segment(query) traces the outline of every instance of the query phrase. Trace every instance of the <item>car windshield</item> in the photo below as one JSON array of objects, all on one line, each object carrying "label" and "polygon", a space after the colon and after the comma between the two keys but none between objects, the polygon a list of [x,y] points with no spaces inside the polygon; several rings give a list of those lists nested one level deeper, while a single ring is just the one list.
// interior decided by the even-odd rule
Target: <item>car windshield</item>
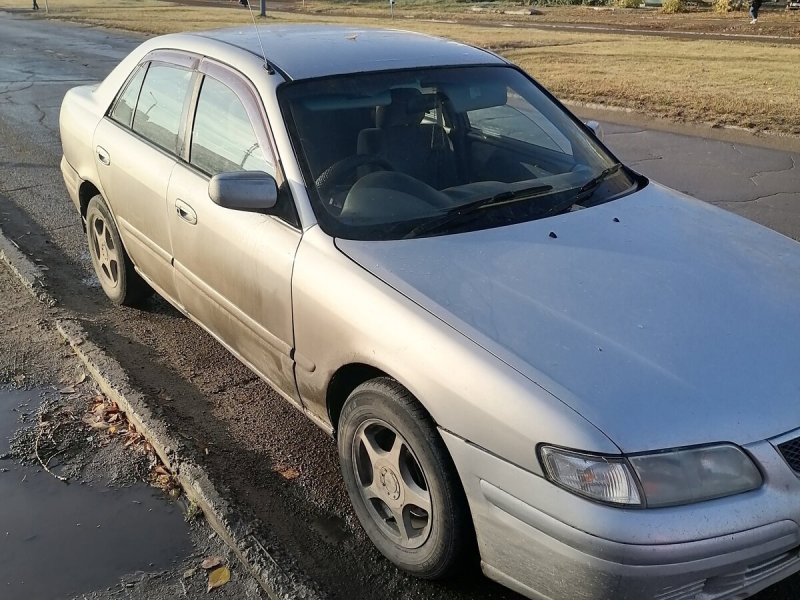
[{"label": "car windshield", "polygon": [[366,73],[289,83],[279,89],[279,98],[295,149],[308,182],[314,210],[321,227],[331,235],[342,238],[380,240],[436,235],[506,225],[588,207],[616,198],[635,188],[637,179],[609,155],[596,140],[521,71],[508,66],[475,66]]}]

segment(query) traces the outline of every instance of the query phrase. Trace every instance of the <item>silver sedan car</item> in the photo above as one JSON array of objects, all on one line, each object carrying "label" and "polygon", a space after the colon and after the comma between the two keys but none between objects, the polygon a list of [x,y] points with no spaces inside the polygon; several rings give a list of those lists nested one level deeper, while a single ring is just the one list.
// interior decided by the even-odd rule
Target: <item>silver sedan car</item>
[{"label": "silver sedan car", "polygon": [[791,239],[654,183],[619,162],[598,137],[523,71],[488,51],[413,33],[326,26],[282,26],[159,36],[136,48],[99,86],[73,88],[60,110],[64,181],[85,226],[92,260],[102,287],[112,302],[133,306],[155,291],[196,322],[309,418],[337,439],[343,477],[359,520],[376,547],[398,567],[426,579],[444,577],[478,554],[485,574],[532,599],[695,600],[743,598],[800,569],[800,246]]}]

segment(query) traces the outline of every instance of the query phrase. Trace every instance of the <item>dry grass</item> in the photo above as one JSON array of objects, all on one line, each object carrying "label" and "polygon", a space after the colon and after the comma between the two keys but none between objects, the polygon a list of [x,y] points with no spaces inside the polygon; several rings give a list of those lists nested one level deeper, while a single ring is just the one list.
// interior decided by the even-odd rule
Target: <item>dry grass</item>
[{"label": "dry grass", "polygon": [[683,0],[663,0],[661,12],[674,14],[687,12],[686,2]]},{"label": "dry grass", "polygon": [[[433,22],[400,13],[393,23],[368,17],[325,14],[309,2],[306,12],[270,12],[268,22],[330,22],[390,25],[452,38],[495,50],[519,64],[562,99],[627,107],[649,115],[683,121],[699,121],[800,135],[800,46],[731,41],[687,40],[596,32],[584,33],[483,26],[467,23]],[[250,21],[249,13],[234,3],[223,0],[216,6],[185,6],[154,0],[51,0],[50,12],[52,17],[131,31],[160,34],[180,30],[193,30],[227,26]],[[337,3],[341,8],[359,5]]]},{"label": "dry grass", "polygon": [[548,47],[531,50],[511,50],[506,55],[532,73],[558,96],[580,101],[603,103],[633,108],[646,114],[682,121],[699,121],[800,135],[800,90],[797,67],[800,62],[800,50],[792,47],[756,45],[743,47],[739,42],[679,42],[663,38],[630,38],[589,42],[564,48]]}]

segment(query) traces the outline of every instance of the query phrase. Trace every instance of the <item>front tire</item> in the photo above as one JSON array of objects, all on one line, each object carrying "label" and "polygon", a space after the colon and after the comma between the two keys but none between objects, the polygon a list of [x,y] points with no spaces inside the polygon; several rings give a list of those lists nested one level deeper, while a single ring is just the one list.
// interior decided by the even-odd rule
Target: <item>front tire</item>
[{"label": "front tire", "polygon": [[474,547],[472,524],[462,486],[445,446],[430,418],[414,397],[394,380],[379,378],[364,383],[353,391],[346,402],[340,418],[338,444],[342,473],[356,513],[365,531],[378,550],[398,567],[421,578],[434,579],[448,577]]},{"label": "front tire", "polygon": [[89,251],[94,269],[103,290],[109,299],[117,305],[138,306],[154,292],[151,287],[139,276],[126,252],[111,214],[102,196],[96,195],[89,202],[86,215],[86,229]]}]

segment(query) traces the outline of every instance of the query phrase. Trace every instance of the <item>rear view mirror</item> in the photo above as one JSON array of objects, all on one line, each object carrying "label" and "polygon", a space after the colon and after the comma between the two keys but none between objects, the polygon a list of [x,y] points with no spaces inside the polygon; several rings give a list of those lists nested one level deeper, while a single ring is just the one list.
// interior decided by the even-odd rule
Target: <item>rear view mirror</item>
[{"label": "rear view mirror", "polygon": [[596,138],[602,141],[603,137],[602,128],[599,122],[594,120],[590,120],[585,122],[585,124]]},{"label": "rear view mirror", "polygon": [[212,201],[220,206],[231,209],[250,211],[257,211],[271,209],[276,205],[278,198],[278,189],[276,180],[266,173],[259,171],[240,171],[216,174],[209,182],[208,194]]}]

